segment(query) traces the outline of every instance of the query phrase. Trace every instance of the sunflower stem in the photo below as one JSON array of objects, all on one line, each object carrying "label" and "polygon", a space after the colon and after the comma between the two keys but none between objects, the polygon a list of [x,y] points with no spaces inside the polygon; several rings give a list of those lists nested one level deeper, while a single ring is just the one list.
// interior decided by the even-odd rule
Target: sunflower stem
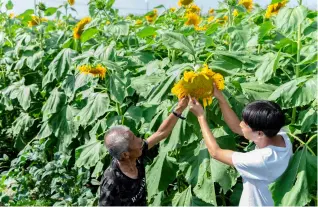
[{"label": "sunflower stem", "polygon": [[[299,72],[300,68],[299,64],[300,62],[300,58],[301,42],[301,24],[298,25],[297,38],[297,64],[295,68],[296,79],[297,78],[299,77]],[[292,119],[291,124],[294,124],[296,119],[296,107],[294,107],[292,113]]]}]

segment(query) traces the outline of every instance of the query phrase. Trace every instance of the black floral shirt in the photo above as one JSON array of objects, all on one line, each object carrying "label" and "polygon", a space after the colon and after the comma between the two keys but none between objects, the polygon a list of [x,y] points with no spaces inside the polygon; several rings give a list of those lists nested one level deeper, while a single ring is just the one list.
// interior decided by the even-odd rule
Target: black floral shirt
[{"label": "black floral shirt", "polygon": [[148,150],[148,145],[146,141],[144,141],[143,149],[142,154],[137,160],[136,166],[138,170],[138,178],[134,179],[130,178],[123,173],[122,172],[119,167],[116,159],[113,159],[109,167],[105,171],[103,177],[101,181],[100,192],[99,206],[146,206],[147,204],[146,195],[147,197],[146,184],[144,158]]}]

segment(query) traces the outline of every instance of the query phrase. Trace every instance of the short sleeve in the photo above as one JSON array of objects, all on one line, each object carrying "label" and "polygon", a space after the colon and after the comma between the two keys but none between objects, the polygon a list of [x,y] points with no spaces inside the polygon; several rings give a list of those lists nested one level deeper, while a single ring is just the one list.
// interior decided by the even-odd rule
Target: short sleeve
[{"label": "short sleeve", "polygon": [[232,156],[232,161],[234,166],[242,177],[244,178],[258,180],[262,180],[266,181],[270,178],[268,178],[269,174],[267,167],[265,166],[263,158],[261,152],[259,150],[255,150],[246,153],[234,152]]},{"label": "short sleeve", "polygon": [[101,186],[100,187],[100,193],[99,206],[120,206],[120,199],[118,189],[114,179],[109,178],[105,178],[103,181]]}]

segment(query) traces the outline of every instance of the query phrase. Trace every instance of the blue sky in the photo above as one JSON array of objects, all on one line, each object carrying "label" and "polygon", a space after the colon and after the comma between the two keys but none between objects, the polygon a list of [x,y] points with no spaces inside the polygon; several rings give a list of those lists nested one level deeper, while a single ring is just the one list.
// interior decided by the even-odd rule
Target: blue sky
[{"label": "blue sky", "polygon": [[[119,9],[120,14],[124,15],[129,13],[142,14],[147,13],[147,5],[146,1],[148,1],[148,8],[151,9],[156,6],[162,4],[167,7],[175,7],[178,0],[116,0],[114,7]],[[12,0],[14,6],[13,13],[17,14],[21,13],[27,9],[34,8],[34,0]],[[77,10],[77,14],[74,15],[79,18],[88,15],[88,8],[87,4],[90,0],[75,0],[74,8]],[[203,12],[206,12],[210,8],[217,8],[218,2],[217,0],[195,0],[195,3],[202,8]],[[37,2],[41,1],[48,6],[53,6],[55,7],[62,4],[67,0],[36,0]],[[303,0],[303,4],[307,6],[312,9],[317,9],[317,0]],[[254,0],[254,2],[259,4],[265,8],[272,0]],[[297,0],[289,0],[291,1],[287,4],[292,7],[298,5]]]}]

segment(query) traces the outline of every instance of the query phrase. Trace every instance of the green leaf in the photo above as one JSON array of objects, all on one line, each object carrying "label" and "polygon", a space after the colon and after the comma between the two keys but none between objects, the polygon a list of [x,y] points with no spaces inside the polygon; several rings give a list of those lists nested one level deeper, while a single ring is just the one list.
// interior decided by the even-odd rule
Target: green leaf
[{"label": "green leaf", "polygon": [[53,16],[51,15],[55,14],[55,12],[56,12],[58,8],[54,7],[50,7],[46,9],[44,13],[45,16]]},{"label": "green leaf", "polygon": [[94,123],[98,118],[106,113],[106,112],[111,110],[110,101],[108,95],[103,93],[94,93],[89,96],[89,97],[87,105],[82,109],[81,110],[76,117],[80,124],[81,125],[85,127]]},{"label": "green leaf", "polygon": [[109,83],[110,85],[110,91],[111,99],[116,101],[117,102],[121,104],[124,100],[126,96],[126,88],[127,90],[126,78],[122,76],[123,75],[116,73],[112,73],[110,79]]},{"label": "green leaf", "polygon": [[318,114],[317,107],[312,107],[314,108],[309,108],[308,110],[300,112],[298,120],[299,120],[298,123],[301,127],[302,134],[303,133],[307,133],[311,131],[311,127],[314,125],[317,126],[318,122]]},{"label": "green leaf", "polygon": [[81,38],[81,42],[84,43],[92,38],[97,34],[98,34],[99,30],[95,28],[90,28],[86,30],[82,33]]},{"label": "green leaf", "polygon": [[191,43],[183,34],[171,32],[166,32],[161,35],[161,37],[163,44],[169,49],[178,49],[188,53],[194,56],[195,58],[195,51],[192,44]]},{"label": "green leaf", "polygon": [[144,27],[142,30],[141,30],[137,32],[137,36],[141,38],[147,37],[150,36],[154,36],[152,35],[156,34],[156,30],[157,30],[156,28],[149,26]]},{"label": "green leaf", "polygon": [[44,56],[44,51],[40,51],[36,53],[32,56],[27,58],[26,64],[30,69],[34,70],[41,64],[42,60],[42,59]]},{"label": "green leaf", "polygon": [[210,35],[216,32],[218,28],[219,24],[218,23],[214,23],[210,25],[207,29],[205,33],[205,35],[209,36]]},{"label": "green leaf", "polygon": [[270,4],[270,5],[273,4],[283,2],[285,0],[272,0]]},{"label": "green leaf", "polygon": [[82,167],[83,165],[86,169],[90,169],[90,167],[96,166],[97,163],[106,156],[107,152],[105,147],[100,141],[93,139],[88,142],[88,143],[77,148],[76,147],[75,154],[75,158],[76,160],[75,165],[78,167]]},{"label": "green leaf", "polygon": [[111,42],[106,48],[103,44],[98,47],[95,52],[94,55],[96,58],[102,61],[106,61],[111,60],[111,61],[115,59],[115,49],[116,43],[115,41],[111,41]]},{"label": "green leaf", "polygon": [[115,36],[127,36],[129,33],[129,24],[127,22],[121,21],[123,22],[118,22],[117,24],[111,25],[108,26],[107,29],[108,32]]},{"label": "green leaf", "polygon": [[74,120],[74,116],[77,114],[75,109],[69,105],[65,105],[59,112],[55,114],[50,118],[49,122],[52,127],[55,136],[58,138],[59,142],[59,150],[62,151],[66,151],[72,140],[77,135],[78,131],[78,126]]},{"label": "green leaf", "polygon": [[115,1],[116,0],[108,0],[106,4],[106,9],[110,9],[113,5]]},{"label": "green leaf", "polygon": [[[236,182],[236,180],[239,175],[235,170],[235,169],[212,158],[203,142],[194,142],[182,148],[179,156],[180,158],[179,162],[180,168],[184,173],[185,177],[189,183],[194,187],[194,192],[197,197],[208,203],[213,204],[215,202],[212,197],[213,191],[214,191],[213,186],[215,182],[219,183],[225,194]],[[232,135],[226,134],[224,130],[218,129],[213,131],[213,133],[217,139],[217,141],[222,149],[235,149],[235,141]]]},{"label": "green leaf", "polygon": [[93,179],[94,178],[96,178],[100,177],[103,172],[103,168],[104,164],[100,161],[98,161],[97,165],[96,165],[94,170],[92,174]]},{"label": "green leaf", "polygon": [[312,45],[307,45],[301,48],[300,54],[302,57],[306,57],[298,64],[300,65],[314,63],[318,61],[318,46],[314,44]]},{"label": "green leaf", "polygon": [[258,39],[260,40],[264,38],[269,32],[270,31],[275,27],[273,26],[271,21],[267,21],[265,22],[262,24],[261,24],[258,33],[259,31],[259,36],[258,36],[259,38]]},{"label": "green leaf", "polygon": [[291,159],[291,160],[287,169],[281,177],[273,184],[270,187],[275,205],[290,206],[304,206],[309,203],[311,199],[310,194],[311,190],[316,190],[317,178],[317,157],[310,154],[305,145],[302,150],[296,152]]},{"label": "green leaf", "polygon": [[22,138],[25,134],[34,123],[35,120],[30,116],[29,115],[29,114],[22,112],[21,114],[20,112],[19,118],[18,116],[14,122],[13,121],[12,128],[13,136],[15,137],[22,136]]},{"label": "green leaf", "polygon": [[279,51],[276,55],[272,53],[267,53],[263,56],[263,60],[258,67],[258,68],[256,71],[255,75],[260,83],[262,83],[266,82],[271,79],[271,78],[276,71],[276,70],[278,67],[278,65],[280,57],[280,53]]},{"label": "green leaf", "polygon": [[58,54],[53,60],[49,66],[50,73],[51,72],[54,76],[54,78],[59,79],[60,79],[65,76],[66,72],[70,70],[72,63],[72,58],[75,57],[76,53],[77,52],[69,48],[64,48],[66,49],[61,50]]},{"label": "green leaf", "polygon": [[243,91],[244,94],[249,95],[247,96],[253,100],[266,100],[277,88],[278,87],[270,84],[261,84],[257,82],[244,82],[246,83],[241,83],[241,87]]},{"label": "green leaf", "polygon": [[169,93],[172,86],[174,82],[175,78],[173,75],[169,78],[163,81],[158,85],[154,88],[153,92],[149,95],[148,99],[148,103],[154,103],[152,104],[160,103],[167,95]]},{"label": "green leaf", "polygon": [[192,202],[192,197],[191,186],[190,186],[187,188],[182,192],[181,193],[177,192],[172,201],[172,205],[175,206],[191,206]]},{"label": "green leaf", "polygon": [[25,80],[24,78],[20,81],[16,82],[12,84],[3,91],[4,94],[10,97],[10,99],[17,99],[19,103],[24,110],[26,110],[30,107],[31,101],[31,91],[34,96],[37,93],[38,89],[37,85],[36,84],[32,84],[27,86],[24,85]]},{"label": "green leaf", "polygon": [[97,85],[98,79],[94,78],[93,76],[81,73],[79,73],[74,76],[74,75],[67,76],[63,82],[63,87],[65,91],[65,94],[72,99],[75,95],[75,93],[89,88]]},{"label": "green leaf", "polygon": [[13,8],[13,4],[11,0],[8,0],[7,4],[5,5],[7,10],[12,10]]},{"label": "green leaf", "polygon": [[[250,28],[244,27],[235,27],[228,29],[231,31],[228,33],[230,33],[232,45],[232,49],[235,51],[241,50],[245,50],[248,42],[251,37],[251,32]],[[232,29],[232,32],[231,30]]]},{"label": "green leaf", "polygon": [[59,91],[58,88],[56,88],[51,92],[50,96],[43,106],[42,109],[43,117],[43,121],[45,121],[54,114],[60,111],[63,106],[65,105],[67,97],[66,96],[64,93]]},{"label": "green leaf", "polygon": [[269,100],[275,101],[284,109],[292,108],[305,105],[310,104],[310,102],[316,99],[317,95],[317,86],[316,79],[317,81],[317,76],[311,77],[311,78],[307,76],[302,76],[304,77],[297,78],[284,84],[280,86],[272,93],[268,99]]},{"label": "green leaf", "polygon": [[280,11],[279,12],[275,20],[275,23],[278,31],[283,33],[287,35],[288,36],[297,31],[298,26],[301,25],[306,18],[308,10],[303,6],[298,6],[294,8],[284,8]]},{"label": "green leaf", "polygon": [[[158,156],[155,159],[151,165],[146,167],[147,181],[147,185],[148,197],[152,197],[157,193],[166,189],[167,189],[168,185],[176,178],[178,167],[174,158],[170,157],[167,153],[163,153]],[[168,175],[170,176],[165,176]]]},{"label": "green leaf", "polygon": [[48,122],[49,121],[46,121],[42,123],[41,128],[38,134],[37,135],[37,136],[39,139],[44,138],[46,138],[50,136],[53,132],[51,127]]}]

